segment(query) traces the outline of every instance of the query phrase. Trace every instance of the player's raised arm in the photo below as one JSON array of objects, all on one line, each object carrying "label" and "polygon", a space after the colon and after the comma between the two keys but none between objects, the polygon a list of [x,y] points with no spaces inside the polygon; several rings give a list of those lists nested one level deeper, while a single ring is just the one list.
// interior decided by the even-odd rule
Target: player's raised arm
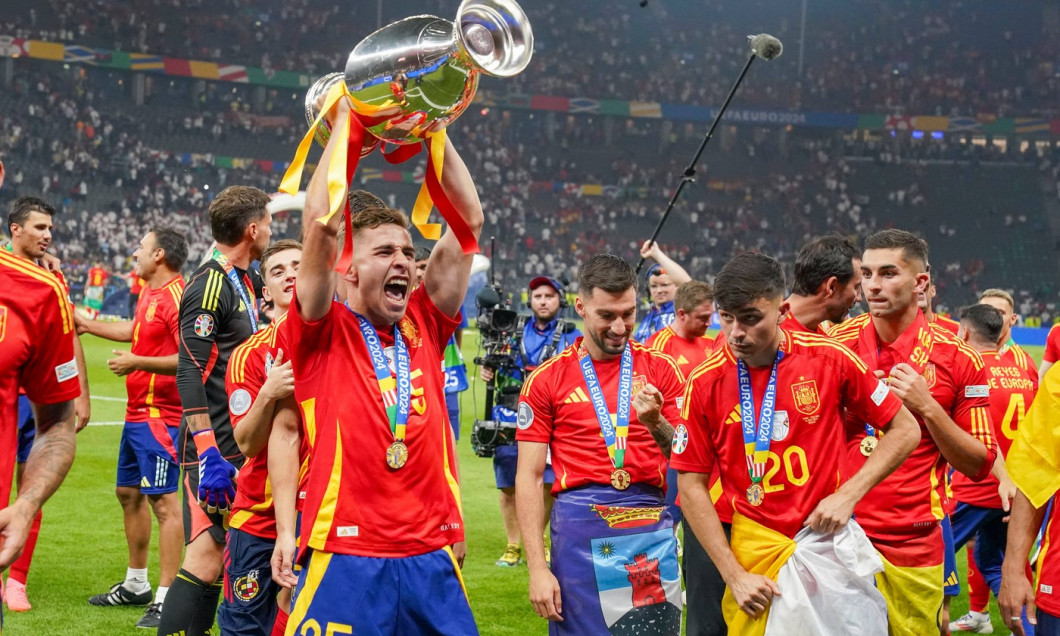
[{"label": "player's raised arm", "polygon": [[[300,266],[297,285],[298,313],[304,321],[313,322],[322,318],[328,312],[335,290],[335,278],[332,274],[339,248],[336,240],[343,214],[336,214],[325,224],[318,222],[330,212],[328,167],[343,135],[331,135],[307,188],[305,205],[303,213],[303,255]],[[333,131],[348,125],[351,114],[348,99],[342,98],[327,117]],[[342,200],[346,200],[348,187],[343,184]]]},{"label": "player's raised arm", "polygon": [[[458,238],[450,226],[432,250],[424,282],[427,293],[433,303],[447,316],[455,316],[460,309],[468,285],[472,255],[464,254]],[[484,219],[482,208],[474,182],[467,167],[451,141],[446,144],[442,178],[442,188],[475,237],[479,238]]]}]

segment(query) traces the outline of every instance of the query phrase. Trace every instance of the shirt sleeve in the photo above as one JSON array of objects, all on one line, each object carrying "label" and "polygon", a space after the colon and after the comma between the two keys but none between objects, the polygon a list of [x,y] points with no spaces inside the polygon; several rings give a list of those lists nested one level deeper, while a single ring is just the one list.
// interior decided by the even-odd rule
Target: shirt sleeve
[{"label": "shirt sleeve", "polygon": [[21,370],[20,383],[31,401],[38,404],[53,404],[76,398],[81,394],[74,348],[74,331],[72,318],[65,318],[58,303],[64,301],[51,294],[46,301],[39,306],[37,327],[39,336],[32,348],[30,356]]},{"label": "shirt sleeve", "polygon": [[206,268],[199,271],[187,286],[181,301],[179,316],[179,351],[176,383],[184,412],[207,411],[209,407],[205,389],[205,384],[215,356],[215,342],[221,319],[227,284],[222,273],[212,268]]},{"label": "shirt sleeve", "polygon": [[1060,324],[1055,324],[1048,333],[1046,346],[1043,355],[1043,362],[1054,363],[1060,358]]},{"label": "shirt sleeve", "polygon": [[[233,429],[243,419],[256,399],[265,380],[265,371],[261,357],[258,353],[258,349],[251,341],[247,341],[236,348],[231,357],[226,373],[226,392],[229,397],[229,410],[231,422]],[[260,342],[257,346],[264,346]]]},{"label": "shirt sleeve", "polygon": [[517,414],[517,441],[549,443],[552,438],[555,402],[553,398],[553,394],[550,370],[553,365],[548,365],[532,372],[522,387]]},{"label": "shirt sleeve", "polygon": [[[710,474],[716,462],[716,449],[712,434],[712,423],[709,418],[709,404],[707,397],[713,389],[704,380],[704,376],[693,376],[693,380],[686,384],[683,399],[683,406],[680,416],[682,421],[675,433],[675,438],[671,453],[670,466],[680,471]],[[682,433],[681,426],[683,426],[683,434],[688,437],[685,442],[681,441]]]},{"label": "shirt sleeve", "polygon": [[433,302],[427,294],[425,286],[421,285],[413,292],[409,302],[410,308],[414,307],[418,308],[416,314],[419,318],[417,325],[430,333],[435,342],[439,356],[444,356],[444,349],[460,324],[459,315],[455,317],[445,315]]},{"label": "shirt sleeve", "polygon": [[997,455],[998,449],[992,434],[993,428],[989,405],[989,380],[985,366],[977,352],[962,347],[956,351],[953,363],[956,392],[955,400],[950,415],[956,424],[982,442],[988,450],[987,459],[978,473],[970,478],[974,481],[979,481],[989,474]]},{"label": "shirt sleeve", "polygon": [[653,357],[656,368],[653,377],[653,381],[662,394],[664,400],[662,410],[662,416],[674,427],[678,426],[681,421],[681,416],[684,397],[684,379],[679,367],[672,357],[664,354],[658,354]]}]

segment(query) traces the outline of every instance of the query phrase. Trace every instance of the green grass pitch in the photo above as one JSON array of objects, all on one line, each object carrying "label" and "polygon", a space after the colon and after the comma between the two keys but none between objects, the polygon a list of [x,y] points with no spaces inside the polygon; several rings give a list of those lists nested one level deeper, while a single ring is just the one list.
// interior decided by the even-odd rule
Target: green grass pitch
[{"label": "green grass pitch", "polygon": [[[117,450],[124,413],[124,381],[110,373],[104,362],[119,345],[85,335],[82,339],[88,360],[90,384],[93,398],[92,424],[78,436],[77,458],[66,481],[45,507],[44,520],[27,586],[33,610],[23,615],[5,611],[4,626],[7,636],[50,634],[88,636],[114,636],[151,633],[133,628],[143,608],[96,608],[86,603],[89,596],[102,592],[124,577],[127,560],[120,508],[113,493]],[[472,606],[483,636],[546,634],[546,623],[534,615],[527,600],[526,568],[496,568],[493,563],[505,546],[490,461],[473,455],[467,436],[476,413],[481,417],[483,403],[481,382],[476,382],[472,391],[462,394],[462,433],[459,447],[468,550],[464,573]],[[158,570],[155,540],[148,560],[152,585],[157,585]],[[465,340],[465,354],[471,370],[477,338],[470,337]],[[954,601],[951,616],[957,618],[967,609],[966,596]],[[995,633],[1006,633],[994,603],[992,607]],[[957,559],[963,577],[966,562],[962,552]],[[1031,355],[1040,360],[1041,348],[1029,348]]]}]

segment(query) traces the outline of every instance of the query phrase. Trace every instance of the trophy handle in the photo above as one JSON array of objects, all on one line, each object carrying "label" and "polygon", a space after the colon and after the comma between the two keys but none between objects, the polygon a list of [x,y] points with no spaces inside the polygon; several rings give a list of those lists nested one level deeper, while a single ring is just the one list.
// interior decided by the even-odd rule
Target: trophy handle
[{"label": "trophy handle", "polygon": [[464,0],[459,6],[455,22],[458,42],[462,50],[483,73],[498,77],[511,77],[523,71],[529,63],[532,56],[534,41],[530,23],[525,13],[514,0]]}]

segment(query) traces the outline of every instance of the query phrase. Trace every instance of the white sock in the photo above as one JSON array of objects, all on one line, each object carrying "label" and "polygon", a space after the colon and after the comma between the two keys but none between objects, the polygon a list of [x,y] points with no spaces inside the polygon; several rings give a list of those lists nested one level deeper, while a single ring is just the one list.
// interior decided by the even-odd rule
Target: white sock
[{"label": "white sock", "polygon": [[159,586],[157,589],[154,604],[163,604],[168,590],[168,586]]},{"label": "white sock", "polygon": [[148,569],[146,568],[141,569],[127,568],[127,573],[124,585],[125,588],[134,593],[140,593],[150,590],[150,585],[147,579]]}]

